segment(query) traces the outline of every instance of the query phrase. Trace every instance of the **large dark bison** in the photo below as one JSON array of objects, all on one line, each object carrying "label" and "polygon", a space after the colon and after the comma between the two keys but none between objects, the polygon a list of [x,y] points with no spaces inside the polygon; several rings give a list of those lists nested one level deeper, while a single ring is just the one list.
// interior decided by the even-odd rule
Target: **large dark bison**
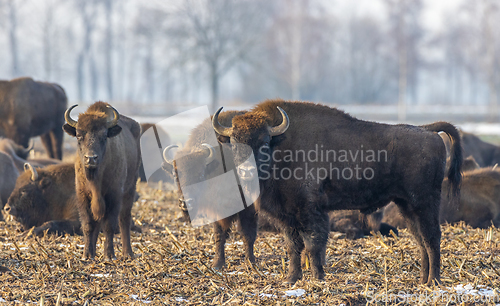
[{"label": "large dark bison", "polygon": [[29,145],[30,138],[40,135],[43,144],[50,158],[62,159],[62,154],[63,132],[61,128],[64,123],[64,112],[67,106],[67,98],[65,92],[61,86],[53,83],[41,82],[35,81],[30,78],[20,78],[9,81],[0,81],[0,135],[4,136],[13,140],[17,143],[25,147]]},{"label": "large dark bison", "polygon": [[[312,276],[321,280],[325,274],[320,260],[328,238],[328,212],[334,210],[349,209],[359,210],[363,213],[371,213],[393,200],[403,213],[421,250],[421,282],[429,284],[440,280],[440,229],[438,216],[441,196],[441,184],[445,175],[446,152],[445,145],[436,132],[445,131],[453,140],[452,161],[448,176],[454,197],[458,196],[461,177],[462,152],[458,130],[452,124],[440,122],[424,126],[390,125],[358,120],[339,110],[318,104],[272,100],[257,105],[253,110],[232,119],[232,124],[225,126],[218,121],[220,108],[213,117],[213,126],[216,133],[231,143],[237,168],[259,176],[261,194],[255,204],[258,211],[281,225],[284,231],[290,262],[287,282],[294,283],[302,277],[300,254],[304,248],[311,255]],[[256,166],[249,165],[247,160],[252,153],[255,158]]]},{"label": "large dark bison", "polygon": [[5,212],[13,216],[22,226],[23,230],[28,230],[35,226],[33,233],[38,236],[43,234],[46,229],[49,233],[64,234],[62,233],[75,234],[82,234],[79,220],[75,187],[75,165],[72,163],[66,163],[55,165],[51,165],[41,169],[37,169],[27,163],[25,171],[21,174],[17,180],[15,188],[11,195],[7,204],[4,209]]},{"label": "large dark bison", "polygon": [[[239,199],[233,199],[227,196],[222,200],[220,194],[226,186],[208,186],[199,193],[204,203],[193,203],[198,200],[183,194],[181,187],[193,185],[219,176],[233,169],[232,160],[223,159],[224,152],[228,153],[219,146],[213,130],[210,117],[198,126],[192,130],[191,134],[184,147],[176,152],[174,159],[169,158],[169,151],[177,146],[168,146],[164,151],[164,162],[162,167],[169,175],[173,176],[177,185],[177,190],[179,197],[179,205],[186,219],[190,220],[190,216],[194,219],[202,215],[207,216],[211,220],[217,220],[213,223],[215,246],[215,256],[212,267],[221,268],[225,263],[225,254],[224,249],[231,225],[234,221],[238,221],[245,248],[245,257],[251,262],[255,262],[253,248],[257,233],[257,217],[254,206],[249,202],[247,207],[228,217],[218,218],[215,207],[219,206],[213,201],[225,201],[230,204],[242,201],[239,193]],[[228,125],[234,116],[243,114],[243,111],[229,111],[220,113],[219,120]]]},{"label": "large dark bison", "polygon": [[123,256],[133,256],[130,239],[131,211],[135,196],[136,184],[140,162],[140,127],[138,123],[131,119],[118,113],[110,104],[102,102],[96,102],[88,108],[86,112],[80,114],[77,122],[71,118],[70,114],[75,105],[69,108],[65,114],[66,123],[63,127],[66,133],[77,138],[78,143],[77,156],[75,163],[76,189],[80,219],[85,243],[83,259],[95,258],[97,238],[102,224],[106,239],[104,245],[104,256],[109,259],[114,257],[113,237],[118,223],[120,228]]},{"label": "large dark bison", "polygon": [[[440,212],[440,223],[454,223],[462,221],[475,228],[487,228],[492,225],[500,228],[500,169],[490,167],[486,168],[474,169],[464,172],[461,186],[459,206],[449,204],[449,195],[445,191],[450,183],[446,177],[443,182]],[[401,228],[406,228],[406,223],[396,205],[393,202],[384,208],[384,214],[383,221],[393,226]]]}]

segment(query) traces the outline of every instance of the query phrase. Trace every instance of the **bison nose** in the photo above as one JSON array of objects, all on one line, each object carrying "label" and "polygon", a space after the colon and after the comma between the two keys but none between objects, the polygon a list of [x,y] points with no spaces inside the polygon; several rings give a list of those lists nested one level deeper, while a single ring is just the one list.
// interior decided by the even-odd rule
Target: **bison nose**
[{"label": "bison nose", "polygon": [[255,176],[257,172],[257,169],[252,163],[246,162],[245,163],[239,166],[238,167],[238,175],[240,178],[240,179],[248,181],[248,180],[252,180]]},{"label": "bison nose", "polygon": [[15,212],[15,210],[8,204],[6,204],[4,208],[5,213],[13,215]]},{"label": "bison nose", "polygon": [[97,155],[85,155],[85,162],[87,166],[95,166],[97,165],[97,161],[98,157]]}]

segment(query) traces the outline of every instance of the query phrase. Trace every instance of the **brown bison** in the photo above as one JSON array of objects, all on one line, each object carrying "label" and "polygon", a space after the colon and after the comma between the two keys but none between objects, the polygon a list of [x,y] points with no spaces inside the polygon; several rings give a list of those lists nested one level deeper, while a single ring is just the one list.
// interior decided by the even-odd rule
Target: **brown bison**
[{"label": "brown bison", "polygon": [[[444,131],[453,139],[452,162],[448,175],[453,196],[458,196],[461,178],[462,150],[458,131],[452,124],[440,122],[424,126],[390,125],[358,120],[339,110],[318,104],[272,100],[258,105],[251,111],[233,118],[231,125],[223,125],[218,120],[220,108],[213,117],[213,129],[227,142],[231,143],[235,164],[246,172],[258,174],[261,193],[255,204],[259,214],[264,214],[283,228],[290,260],[287,282],[294,283],[302,277],[300,255],[304,247],[311,256],[312,277],[324,279],[321,255],[325,248],[328,237],[328,211],[344,209],[359,210],[367,215],[393,201],[399,206],[419,246],[421,253],[421,282],[429,284],[440,280],[440,230],[438,217],[441,194],[441,184],[445,175],[446,152],[445,145],[436,132]],[[257,166],[250,166],[246,160],[253,154]]]},{"label": "brown bison", "polygon": [[0,151],[10,156],[15,165],[19,172],[24,171],[24,164],[28,162],[35,167],[44,167],[48,165],[59,164],[61,161],[57,159],[48,158],[44,158],[32,159],[27,160],[29,153],[32,150],[33,146],[32,144],[29,148],[25,148],[17,144],[13,140],[6,138],[0,138]]},{"label": "brown bison", "polygon": [[80,114],[77,122],[71,118],[70,114],[75,105],[69,108],[65,114],[66,123],[63,127],[65,132],[72,136],[77,138],[78,146],[75,164],[75,179],[79,213],[85,244],[83,259],[94,258],[96,253],[96,244],[101,224],[106,238],[104,245],[104,256],[109,259],[114,257],[113,236],[118,223],[120,228],[123,256],[133,256],[130,240],[131,210],[134,201],[136,184],[140,162],[140,127],[138,123],[125,116],[121,116],[109,103],[97,102],[88,108],[86,112]]},{"label": "brown bison", "polygon": [[500,163],[500,147],[481,140],[480,138],[473,134],[461,131],[462,144],[464,151],[464,155],[467,156],[472,155],[480,167],[484,167],[493,166]]},{"label": "brown bison", "polygon": [[67,106],[67,98],[65,92],[61,86],[53,83],[41,82],[35,81],[30,78],[20,78],[9,81],[0,81],[0,135],[4,136],[27,148],[31,137],[40,136],[43,144],[50,158],[62,159],[62,154],[63,132],[60,127],[64,124],[64,112]]},{"label": "brown bison", "polygon": [[[451,182],[445,177],[442,187],[443,190],[441,199],[440,216],[440,223],[454,223],[462,221],[475,228],[486,228],[493,225],[500,228],[500,169],[489,168],[474,169],[463,173],[463,178],[461,186],[459,206],[450,205],[448,193],[444,192]],[[382,221],[399,228],[406,228],[406,224],[400,213],[398,208],[393,202],[384,208],[384,216]]]},{"label": "brown bison", "polygon": [[[56,165],[51,165],[41,169],[37,169],[28,163],[25,166],[25,170],[19,177],[15,183],[15,188],[8,200],[8,204],[5,206],[4,211],[13,216],[15,220],[19,222],[24,230],[28,230],[35,226],[33,233],[38,236],[42,236],[46,230],[50,234],[59,234],[82,235],[81,227],[79,218],[77,201],[75,186],[75,165],[72,163],[64,163]],[[132,230],[140,232],[140,229],[132,225]]]},{"label": "brown bison", "polygon": [[[16,182],[17,177],[19,176],[19,172],[15,166],[10,156],[0,151],[0,209],[2,209],[7,202],[10,195],[14,189]],[[0,212],[0,220],[3,220],[3,216]]]},{"label": "brown bison", "polygon": [[13,216],[22,226],[23,230],[28,230],[35,226],[33,233],[38,236],[42,235],[46,229],[50,233],[60,234],[67,233],[71,235],[76,234],[82,234],[79,219],[77,205],[77,199],[75,189],[75,165],[71,163],[64,163],[56,165],[51,165],[41,169],[36,169],[27,162],[25,171],[21,174],[17,180],[15,188],[11,195],[7,204],[4,209],[5,212]]},{"label": "brown bison", "polygon": [[330,230],[338,232],[345,233],[347,239],[357,239],[369,235],[373,232],[377,233],[378,232],[385,236],[389,236],[391,229],[397,236],[398,232],[396,228],[386,223],[381,222],[383,217],[383,210],[378,210],[370,214],[364,214],[356,210],[341,210],[337,211],[330,211],[329,216]]},{"label": "brown bison", "polygon": [[[204,186],[209,187],[199,193],[204,203],[195,203],[195,199],[183,194],[181,187],[192,185],[217,177],[233,169],[232,160],[223,159],[223,154],[228,150],[221,150],[213,131],[210,117],[193,130],[184,147],[176,152],[173,161],[169,156],[169,151],[177,146],[170,146],[164,149],[164,158],[163,169],[174,177],[179,195],[179,205],[187,220],[194,219],[201,215],[205,215],[211,220],[218,220],[213,223],[215,246],[215,256],[212,267],[221,268],[225,263],[225,254],[224,249],[231,225],[234,221],[238,221],[245,248],[245,257],[251,262],[255,262],[253,248],[257,233],[257,217],[254,206],[248,203],[246,208],[230,216],[219,218],[214,208],[220,206],[213,201],[219,201],[226,186]],[[236,111],[229,111],[220,114],[219,120],[228,125],[234,116],[245,113]],[[241,202],[241,197],[238,193],[238,198],[232,199],[228,194],[223,201],[231,204]]]}]

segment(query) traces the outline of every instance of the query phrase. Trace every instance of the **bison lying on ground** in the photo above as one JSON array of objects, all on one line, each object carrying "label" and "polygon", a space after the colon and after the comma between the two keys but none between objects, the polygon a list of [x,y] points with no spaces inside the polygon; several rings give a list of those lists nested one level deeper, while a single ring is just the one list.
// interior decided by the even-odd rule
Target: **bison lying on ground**
[{"label": "bison lying on ground", "polygon": [[[26,169],[19,177],[15,183],[15,188],[10,197],[4,211],[13,216],[16,221],[20,222],[23,230],[28,230],[35,226],[33,233],[38,236],[43,235],[45,231],[50,234],[75,234],[82,235],[81,227],[78,212],[77,200],[75,186],[75,165],[72,163],[64,163],[56,165],[52,165],[41,169],[37,169],[26,163]],[[132,230],[140,232],[140,229],[132,225]]]},{"label": "bison lying on ground", "polygon": [[20,78],[9,81],[0,81],[0,135],[4,136],[13,140],[17,143],[25,147],[29,145],[30,138],[40,135],[43,144],[50,158],[62,159],[62,152],[63,132],[60,127],[64,124],[64,119],[63,115],[67,105],[67,98],[65,92],[62,87],[54,83],[38,82],[30,78]]},{"label": "bison lying on ground", "polygon": [[[178,188],[180,206],[186,219],[190,221],[190,216],[195,217],[203,214],[213,217],[216,212],[209,202],[218,198],[219,188],[208,188],[202,191],[205,203],[193,203],[196,199],[188,198],[182,193],[181,186],[187,186],[217,177],[234,168],[231,160],[225,160],[227,165],[223,165],[221,155],[225,151],[220,149],[214,134],[210,119],[207,119],[193,130],[188,140],[182,149],[177,151],[173,161],[168,157],[169,153],[175,146],[168,146],[164,152],[164,170],[175,178]],[[248,207],[227,218],[212,218],[217,221],[213,223],[215,246],[215,256],[212,267],[221,268],[225,263],[225,254],[224,249],[231,225],[234,221],[238,221],[245,247],[245,257],[251,262],[255,262],[253,248],[257,233],[257,217],[253,203],[247,203]],[[242,114],[245,112],[230,111],[219,114],[220,121],[229,124],[234,116]],[[223,188],[227,186],[217,186]]]},{"label": "bison lying on ground", "polygon": [[[492,225],[500,228],[500,168],[493,169],[490,167],[471,170],[463,173],[463,178],[461,186],[461,191],[460,202],[458,206],[450,204],[448,194],[446,191],[450,183],[447,178],[444,179],[442,189],[443,189],[441,201],[440,214],[440,223],[454,223],[463,221],[473,227],[478,228],[486,228]],[[384,209],[384,216],[382,221],[400,228],[405,228],[406,224],[401,215],[397,206],[393,202]]]},{"label": "bison lying on ground", "polygon": [[80,114],[77,122],[70,117],[71,110],[77,105],[70,107],[65,114],[66,123],[63,127],[66,133],[78,139],[78,155],[75,162],[76,189],[80,219],[85,243],[83,259],[95,258],[97,237],[102,224],[106,239],[104,245],[104,256],[109,259],[114,257],[113,237],[118,223],[120,228],[123,256],[133,256],[130,240],[131,210],[136,193],[136,184],[140,162],[140,127],[138,123],[128,117],[119,115],[118,111],[108,104],[103,102],[96,102],[88,108],[86,112]]},{"label": "bison lying on ground", "polygon": [[[312,276],[319,279],[324,277],[321,255],[325,248],[328,237],[328,211],[350,209],[359,210],[363,213],[371,213],[392,201],[398,205],[418,243],[421,253],[421,282],[429,284],[440,279],[440,230],[438,217],[441,194],[441,184],[445,174],[446,152],[444,143],[435,132],[444,131],[453,139],[451,168],[448,174],[453,195],[458,196],[461,177],[462,154],[459,133],[452,124],[441,122],[419,127],[408,125],[390,125],[358,120],[337,109],[317,104],[274,100],[259,104],[251,111],[232,119],[232,125],[226,126],[218,121],[219,109],[213,117],[213,129],[232,146],[235,163],[238,169],[259,177],[261,194],[255,204],[259,214],[264,214],[284,229],[290,263],[287,282],[294,283],[302,277],[300,255],[304,247],[311,256]],[[250,165],[247,160],[253,154],[257,166]],[[306,152],[316,151],[315,158],[306,157]]]},{"label": "bison lying on ground", "polygon": [[382,223],[383,213],[382,209],[367,215],[355,210],[341,210],[339,211],[333,211],[329,213],[330,229],[333,231],[341,232],[346,234],[346,238],[351,239],[363,238],[364,236],[369,235],[373,232],[377,233],[378,232],[385,236],[389,236],[391,229],[397,236],[398,232],[396,228],[386,223]]},{"label": "bison lying on ground", "polygon": [[26,169],[18,178],[15,189],[12,193],[7,204],[4,208],[5,212],[13,216],[15,220],[21,223],[23,230],[28,230],[35,226],[34,234],[39,236],[46,230],[50,233],[55,233],[60,234],[67,233],[71,235],[76,234],[82,234],[79,220],[75,187],[75,166],[71,163],[62,163],[64,164],[52,165],[38,170],[26,163]]}]

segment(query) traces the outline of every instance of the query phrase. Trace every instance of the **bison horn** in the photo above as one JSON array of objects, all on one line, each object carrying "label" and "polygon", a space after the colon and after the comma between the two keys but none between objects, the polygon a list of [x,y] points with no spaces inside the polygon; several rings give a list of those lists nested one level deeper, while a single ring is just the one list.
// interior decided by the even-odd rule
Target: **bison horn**
[{"label": "bison horn", "polygon": [[34,167],[29,163],[25,163],[24,166],[25,173],[26,172],[31,172],[31,179],[32,181],[36,181],[38,178],[38,174]]},{"label": "bison horn", "polygon": [[289,125],[289,120],[288,116],[284,110],[282,108],[278,107],[277,107],[280,112],[282,116],[282,122],[280,125],[270,128],[270,136],[277,136],[282,134],[288,129]]},{"label": "bison horn", "polygon": [[33,151],[34,145],[34,141],[32,140],[31,139],[29,147],[24,149],[24,151],[27,155],[32,149]]},{"label": "bison horn", "polygon": [[207,165],[212,162],[215,158],[215,151],[214,147],[207,143],[202,143],[201,145],[205,147],[209,150],[209,155],[206,159],[206,163]]},{"label": "bison horn", "polygon": [[72,110],[73,109],[79,105],[74,105],[72,106],[66,110],[65,115],[64,114],[65,119],[68,124],[69,125],[75,128],[76,128],[77,122],[71,118],[70,114]]},{"label": "bison horn", "polygon": [[223,136],[229,137],[231,134],[231,130],[232,128],[221,125],[218,119],[219,113],[222,111],[223,107],[220,107],[214,115],[212,119],[212,125],[215,131],[219,134]]},{"label": "bison horn", "polygon": [[176,145],[170,145],[166,147],[163,152],[163,158],[165,162],[172,165],[173,161],[172,159],[169,159],[168,154],[169,151],[174,148],[178,148],[178,146]]},{"label": "bison horn", "polygon": [[109,118],[107,124],[107,128],[110,128],[116,126],[118,122],[119,118],[119,114],[117,110],[113,107],[109,105],[106,106],[112,111],[112,114],[113,116],[111,120]]}]

